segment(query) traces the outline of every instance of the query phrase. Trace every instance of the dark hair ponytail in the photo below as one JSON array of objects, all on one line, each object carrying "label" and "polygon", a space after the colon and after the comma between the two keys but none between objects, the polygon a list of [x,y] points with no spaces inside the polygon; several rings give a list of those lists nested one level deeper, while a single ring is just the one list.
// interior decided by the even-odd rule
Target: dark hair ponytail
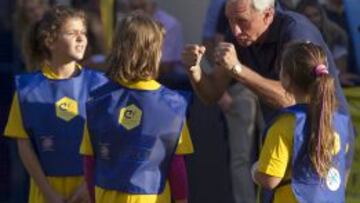
[{"label": "dark hair ponytail", "polygon": [[335,143],[335,139],[332,121],[337,105],[335,90],[334,80],[328,73],[325,51],[321,47],[311,43],[295,43],[287,46],[282,57],[282,74],[288,76],[290,83],[290,88],[295,88],[309,95],[310,101],[308,112],[310,120],[309,125],[310,134],[309,151],[309,155],[314,167],[320,177],[325,177],[331,166],[332,162],[333,151]]},{"label": "dark hair ponytail", "polygon": [[333,115],[336,108],[336,98],[334,84],[334,79],[330,75],[326,74],[318,77],[316,79],[313,90],[311,94],[310,109],[311,126],[310,131],[311,131],[310,146],[310,154],[311,160],[315,167],[318,174],[322,177],[326,176],[327,173],[331,166],[334,146],[335,144],[335,139],[334,132],[332,127],[333,119]]}]

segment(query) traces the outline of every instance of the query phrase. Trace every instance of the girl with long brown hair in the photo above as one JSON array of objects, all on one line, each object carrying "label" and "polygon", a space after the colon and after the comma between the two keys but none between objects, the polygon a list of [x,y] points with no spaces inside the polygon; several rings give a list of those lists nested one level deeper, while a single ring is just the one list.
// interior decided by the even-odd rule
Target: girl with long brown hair
[{"label": "girl with long brown hair", "polygon": [[186,110],[189,102],[186,94],[171,90],[163,86],[156,81],[158,75],[164,32],[162,27],[148,16],[140,14],[132,14],[125,17],[119,22],[112,49],[108,58],[108,70],[109,82],[90,93],[92,99],[87,104],[87,125],[85,126],[83,142],[81,146],[81,153],[86,156],[87,164],[85,174],[89,183],[94,182],[95,188],[95,202],[100,203],[116,202],[121,203],[169,203],[172,199],[179,203],[187,203],[187,191],[180,191],[179,185],[186,187],[187,180],[185,166],[182,155],[193,153],[193,148],[186,122]]},{"label": "girl with long brown hair", "polygon": [[297,104],[281,110],[266,132],[266,139],[258,163],[254,168],[254,180],[262,186],[275,191],[273,202],[344,202],[345,182],[345,157],[348,139],[348,118],[337,111],[337,103],[335,93],[334,79],[329,75],[325,51],[321,47],[311,43],[299,43],[288,44],[281,60],[280,80],[283,86],[289,93],[294,95]]}]

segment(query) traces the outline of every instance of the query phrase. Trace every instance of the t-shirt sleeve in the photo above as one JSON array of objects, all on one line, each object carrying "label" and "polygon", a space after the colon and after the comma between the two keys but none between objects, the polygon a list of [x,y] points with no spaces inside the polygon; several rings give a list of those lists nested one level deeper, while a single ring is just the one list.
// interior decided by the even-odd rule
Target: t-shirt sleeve
[{"label": "t-shirt sleeve", "polygon": [[259,162],[259,166],[258,171],[271,176],[282,178],[284,177],[289,163],[290,163],[292,151],[293,143],[293,135],[295,124],[295,117],[290,114],[286,114],[279,117],[277,121],[270,127],[267,133],[265,142],[263,147],[261,151]]},{"label": "t-shirt sleeve", "polygon": [[181,154],[192,154],[194,151],[193,144],[191,139],[190,134],[187,123],[186,121],[185,123],[182,130],[178,143],[178,145],[176,150],[176,154],[180,155]]},{"label": "t-shirt sleeve", "polygon": [[4,136],[11,138],[23,139],[27,139],[29,138],[28,135],[25,130],[23,123],[22,115],[21,113],[20,106],[17,94],[17,92],[15,92],[11,106],[10,112],[7,124],[5,128]]},{"label": "t-shirt sleeve", "polygon": [[83,132],[83,136],[80,148],[80,154],[85,155],[92,156],[94,154],[92,145],[90,139],[89,131],[88,130],[87,123],[85,123]]}]

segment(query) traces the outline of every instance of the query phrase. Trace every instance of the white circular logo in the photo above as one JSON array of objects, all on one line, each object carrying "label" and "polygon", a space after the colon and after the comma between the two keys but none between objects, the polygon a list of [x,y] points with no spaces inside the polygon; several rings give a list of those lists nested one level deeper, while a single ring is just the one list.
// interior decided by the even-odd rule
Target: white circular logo
[{"label": "white circular logo", "polygon": [[326,184],[329,189],[329,190],[333,191],[337,191],[339,188],[341,184],[341,177],[339,171],[335,168],[331,167],[329,171],[326,178]]}]

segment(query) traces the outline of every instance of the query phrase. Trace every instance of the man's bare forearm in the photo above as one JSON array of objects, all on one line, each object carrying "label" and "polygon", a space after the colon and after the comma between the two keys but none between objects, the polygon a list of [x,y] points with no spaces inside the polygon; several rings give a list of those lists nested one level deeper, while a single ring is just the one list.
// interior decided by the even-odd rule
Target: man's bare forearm
[{"label": "man's bare forearm", "polygon": [[201,60],[207,49],[204,46],[195,44],[190,44],[185,47],[182,53],[182,59],[185,65],[185,69],[189,77],[193,87],[195,91],[200,98],[204,103],[212,103],[217,102],[222,95],[226,89],[228,85],[231,78],[226,72],[226,71],[216,64],[211,74],[205,73],[200,66]]},{"label": "man's bare forearm", "polygon": [[262,100],[273,107],[277,108],[281,108],[289,106],[295,103],[293,96],[284,89],[279,81],[268,79],[263,77],[257,73],[247,67],[243,66],[243,68],[240,74],[234,76],[234,78],[246,86],[254,92]]},{"label": "man's bare forearm", "polygon": [[203,71],[202,71],[200,80],[196,80],[192,77],[190,77],[190,80],[195,91],[203,103],[208,104],[212,104],[218,101],[224,91],[224,89],[219,89],[220,85],[217,85],[213,75],[215,73],[209,74],[208,74]]}]

